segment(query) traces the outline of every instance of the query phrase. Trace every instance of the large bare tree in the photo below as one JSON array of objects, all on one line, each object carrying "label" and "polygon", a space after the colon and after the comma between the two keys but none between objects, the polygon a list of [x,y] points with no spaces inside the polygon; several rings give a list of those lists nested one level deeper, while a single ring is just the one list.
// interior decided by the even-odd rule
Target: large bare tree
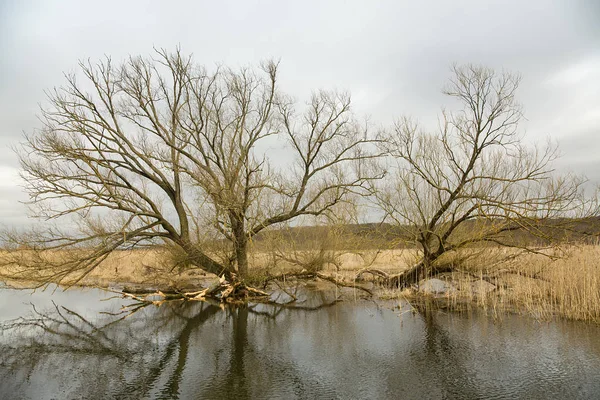
[{"label": "large bare tree", "polygon": [[[42,128],[28,135],[20,156],[26,186],[38,217],[52,220],[72,217],[71,225],[51,228],[37,236],[30,234],[29,248],[40,249],[53,257],[29,257],[28,268],[47,280],[61,280],[68,276],[84,276],[115,250],[145,245],[168,244],[184,263],[233,280],[247,276],[249,243],[255,235],[268,227],[303,216],[325,216],[352,196],[360,193],[379,173],[371,174],[360,164],[378,155],[372,151],[374,140],[352,114],[349,95],[336,92],[316,92],[303,112],[296,112],[295,103],[279,91],[277,81],[278,63],[264,62],[258,69],[221,67],[211,72],[180,52],[157,50],[152,58],[132,57],[116,67],[109,57],[97,63],[80,62],[80,75],[66,75],[66,84],[48,93],[49,105],[41,111]],[[210,249],[217,243],[226,249],[226,255],[222,257]],[[288,162],[274,163],[272,154],[279,151]],[[59,260],[47,250],[63,250]]]},{"label": "large bare tree", "polygon": [[574,176],[559,176],[554,173],[553,164],[558,155],[555,146],[528,146],[519,130],[519,123],[522,119],[522,109],[515,97],[520,80],[519,76],[509,73],[499,73],[481,66],[468,65],[453,67],[453,77],[444,91],[459,106],[457,111],[443,111],[439,120],[439,131],[432,133],[423,132],[415,121],[408,118],[400,119],[388,136],[387,149],[392,160],[392,176],[377,187],[375,198],[385,213],[385,220],[399,228],[400,236],[420,249],[420,259],[416,265],[399,276],[399,285],[406,285],[451,268],[450,264],[439,262],[442,255],[469,246],[487,244],[518,247],[534,251],[532,237],[542,237],[549,241],[561,218],[578,216],[585,204],[580,201],[582,179]]}]

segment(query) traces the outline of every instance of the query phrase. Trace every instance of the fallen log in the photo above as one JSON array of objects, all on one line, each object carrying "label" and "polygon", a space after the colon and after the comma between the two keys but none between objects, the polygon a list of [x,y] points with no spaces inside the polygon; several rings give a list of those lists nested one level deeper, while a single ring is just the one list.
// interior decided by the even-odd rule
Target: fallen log
[{"label": "fallen log", "polygon": [[364,291],[370,295],[371,296],[373,296],[373,292],[369,289],[361,285],[357,284],[354,282],[346,282],[342,279],[338,279],[332,276],[327,275],[317,272],[314,274],[319,278],[333,283],[338,286],[354,288],[354,289],[358,289]]},{"label": "fallen log", "polygon": [[367,273],[377,277],[381,278],[386,281],[389,280],[389,274],[388,274],[384,271],[378,269],[370,268],[364,268],[366,269],[361,269],[355,276],[355,280],[358,281],[362,280],[362,276]]}]

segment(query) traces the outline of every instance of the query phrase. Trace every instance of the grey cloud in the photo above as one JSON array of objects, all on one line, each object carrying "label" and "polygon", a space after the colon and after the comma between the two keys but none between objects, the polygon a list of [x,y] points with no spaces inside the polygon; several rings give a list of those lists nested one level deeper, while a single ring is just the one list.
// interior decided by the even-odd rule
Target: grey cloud
[{"label": "grey cloud", "polygon": [[[22,131],[30,131],[39,124],[36,118],[39,103],[44,101],[44,90],[61,84],[63,71],[74,71],[78,59],[96,59],[107,54],[118,60],[130,54],[149,54],[154,46],[170,48],[180,44],[185,52],[194,52],[196,60],[209,66],[219,62],[231,65],[250,64],[269,57],[281,58],[281,86],[302,100],[319,87],[345,89],[353,93],[356,111],[372,115],[372,123],[386,124],[402,114],[416,115],[426,126],[434,126],[438,109],[446,102],[439,91],[449,76],[449,66],[454,62],[473,62],[520,72],[523,78],[519,99],[523,102],[528,119],[526,126],[532,136],[583,137],[588,153],[600,153],[600,143],[594,117],[579,125],[568,122],[551,123],[556,115],[570,113],[574,121],[584,118],[572,106],[582,100],[583,91],[570,86],[554,87],[546,83],[550,78],[572,66],[600,55],[600,3],[595,0],[565,2],[529,1],[492,1],[462,0],[431,3],[400,1],[302,1],[290,2],[274,1],[118,1],[86,2],[71,0],[0,1],[0,165],[16,166],[16,158],[5,148],[20,141]],[[588,95],[584,101],[600,110],[600,97]],[[577,158],[577,149],[565,144],[565,157]],[[596,74],[593,81],[584,83],[589,87],[600,87],[600,78]],[[23,213],[15,206],[14,213]],[[592,168],[592,163],[581,168]]]},{"label": "grey cloud", "polygon": [[33,221],[27,214],[28,213],[27,208],[22,202],[26,200],[26,196],[22,192],[19,187],[10,189],[0,188],[2,194],[0,197],[0,226],[21,228],[21,227],[30,225]]}]

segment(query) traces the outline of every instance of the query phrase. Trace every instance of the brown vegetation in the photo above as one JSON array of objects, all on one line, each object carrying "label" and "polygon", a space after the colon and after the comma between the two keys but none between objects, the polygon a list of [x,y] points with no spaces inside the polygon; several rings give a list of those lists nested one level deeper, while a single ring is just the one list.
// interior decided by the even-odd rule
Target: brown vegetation
[{"label": "brown vegetation", "polygon": [[[489,249],[472,253],[468,260],[461,262],[459,267],[448,273],[441,274],[436,277],[450,283],[454,289],[444,294],[429,294],[424,297],[434,300],[437,305],[454,310],[482,309],[495,317],[500,317],[507,312],[515,312],[529,315],[545,320],[559,318],[600,322],[600,248],[597,244],[557,248],[551,252],[560,252],[554,260],[543,254],[520,253],[516,254],[513,250]],[[423,295],[414,287],[407,289],[393,289],[382,292],[382,297],[402,299],[412,301],[423,301]]]},{"label": "brown vegetation", "polygon": [[[416,249],[331,251],[327,260],[314,271],[309,271],[297,263],[280,259],[273,264],[273,254],[266,252],[252,252],[250,258],[250,273],[253,282],[260,284],[277,277],[281,282],[286,275],[290,281],[295,274],[317,280],[335,279],[335,283],[371,289],[376,298],[385,299],[397,298],[402,300],[419,301],[426,297],[434,298],[438,305],[458,309],[478,307],[498,317],[507,312],[519,312],[543,319],[557,317],[600,322],[600,248],[596,245],[561,247],[560,254],[553,250],[556,260],[545,255],[518,252],[514,249],[474,248],[464,250],[444,260],[455,265],[454,271],[437,276],[451,284],[457,289],[442,295],[428,295],[419,292],[417,285],[407,289],[379,286],[383,281],[378,274],[364,274],[365,270],[380,271],[390,276],[401,273],[412,266],[419,255]],[[115,252],[79,284],[100,287],[138,287],[143,291],[176,289],[202,295],[202,289],[215,289],[216,277],[206,275],[199,269],[175,272],[166,252],[159,249]],[[14,266],[0,269],[0,280],[8,280],[10,285],[35,286],[40,283],[18,281],[18,268]],[[299,260],[319,259],[321,252],[304,250],[297,254],[290,253],[290,257]],[[489,291],[478,291],[477,286],[482,281],[491,283],[496,287]]]}]

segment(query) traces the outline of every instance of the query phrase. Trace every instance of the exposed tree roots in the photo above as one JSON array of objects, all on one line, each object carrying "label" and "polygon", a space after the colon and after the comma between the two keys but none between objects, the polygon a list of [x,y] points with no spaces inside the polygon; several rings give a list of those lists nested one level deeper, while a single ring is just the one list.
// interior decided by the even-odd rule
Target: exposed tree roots
[{"label": "exposed tree roots", "polygon": [[410,286],[417,285],[420,280],[428,278],[432,278],[442,273],[453,272],[457,272],[477,278],[498,286],[498,279],[501,275],[510,274],[520,275],[528,278],[546,281],[539,273],[533,274],[528,274],[515,270],[504,269],[485,274],[462,270],[451,265],[442,265],[427,269],[420,263],[407,270],[397,274],[389,274],[379,269],[367,268],[360,270],[355,277],[355,281],[360,281],[364,280],[364,275],[369,274],[373,276],[373,280],[383,286],[402,289]]},{"label": "exposed tree roots", "polygon": [[[497,285],[498,274],[513,272],[501,270],[494,274],[476,274],[472,272],[460,270],[451,265],[442,265],[426,268],[422,263],[418,263],[409,269],[397,274],[390,274],[382,270],[374,268],[366,268],[358,271],[353,280],[347,280],[342,277],[329,275],[316,271],[301,271],[269,276],[262,282],[265,290],[268,283],[272,282],[283,292],[289,295],[292,303],[298,299],[286,287],[286,282],[291,279],[304,280],[318,279],[329,282],[339,287],[347,287],[363,291],[373,297],[372,290],[359,283],[365,279],[365,275],[371,275],[375,283],[382,286],[400,289],[417,285],[421,279],[430,278],[446,272],[460,272]],[[220,303],[239,304],[246,303],[250,301],[268,303],[272,302],[270,293],[250,286],[242,281],[230,282],[223,277],[214,284],[201,290],[193,291],[184,291],[171,288],[151,292],[140,290],[125,289],[121,292],[116,292],[125,297],[135,300],[134,304],[126,307],[127,310],[151,304],[160,305],[167,301],[179,300],[198,301],[208,301]]]},{"label": "exposed tree roots", "polygon": [[[183,301],[213,301],[221,303],[239,304],[249,302],[247,301],[269,302],[270,294],[265,291],[249,286],[242,281],[230,282],[221,277],[218,282],[202,290],[186,292],[171,288],[168,290],[158,290],[150,292],[139,289],[133,290],[124,290],[120,292],[112,291],[137,302],[135,304],[126,306],[127,310],[152,304],[158,306],[168,301],[180,300]],[[303,271],[296,273],[291,273],[268,277],[265,284],[271,281],[284,281],[291,278],[304,279],[313,279],[318,278],[332,283],[341,287],[348,287],[361,290],[372,296],[373,292],[369,289],[359,284],[346,281],[342,278],[331,276],[318,272],[309,272]]]},{"label": "exposed tree roots", "polygon": [[231,283],[221,277],[218,282],[208,287],[201,290],[188,292],[184,291],[170,290],[166,292],[159,290],[144,293],[140,290],[136,290],[136,294],[129,291],[116,292],[123,296],[135,300],[140,304],[148,305],[149,304],[160,305],[167,301],[179,300],[200,301],[215,301],[223,303],[240,303],[245,302],[251,299],[264,298],[268,298],[270,294],[260,290],[249,286],[240,281]]},{"label": "exposed tree roots", "polygon": [[417,284],[421,279],[430,278],[445,272],[451,272],[455,269],[450,265],[442,265],[434,267],[426,268],[423,263],[418,263],[407,270],[397,274],[389,274],[379,269],[367,268],[360,270],[355,277],[356,282],[362,280],[364,274],[372,274],[380,284],[384,286],[398,288],[402,289]]},{"label": "exposed tree roots", "polygon": [[332,283],[340,287],[347,287],[357,289],[366,292],[369,296],[373,296],[373,292],[368,288],[360,284],[356,284],[356,280],[352,281],[348,281],[341,277],[336,277],[319,272],[301,271],[302,272],[280,274],[282,275],[269,276],[265,283],[267,283],[270,281],[280,281],[285,280],[290,278],[305,279],[313,279],[318,278]]}]

